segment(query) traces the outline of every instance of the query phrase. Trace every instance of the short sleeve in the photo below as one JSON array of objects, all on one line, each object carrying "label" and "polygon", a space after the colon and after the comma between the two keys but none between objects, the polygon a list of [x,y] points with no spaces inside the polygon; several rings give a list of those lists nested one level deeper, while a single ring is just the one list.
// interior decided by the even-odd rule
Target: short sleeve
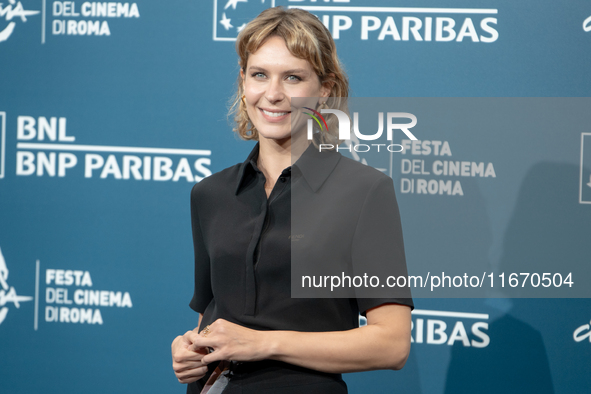
[{"label": "short sleeve", "polygon": [[397,277],[402,276],[408,277],[400,216],[392,179],[386,176],[381,176],[373,185],[368,192],[359,216],[354,235],[352,247],[352,259],[353,271],[358,275],[366,274],[379,277],[379,284],[375,287],[363,288],[362,292],[358,292],[357,303],[360,311],[364,317],[367,310],[383,304],[392,303],[407,305],[413,310],[414,306],[409,287],[387,287],[387,278],[391,276]]},{"label": "short sleeve", "polygon": [[191,194],[191,218],[195,263],[195,284],[193,297],[189,305],[195,312],[203,313],[213,298],[211,286],[210,261],[205,244],[202,229],[202,224],[199,217],[199,204],[197,196],[197,184],[193,188]]}]

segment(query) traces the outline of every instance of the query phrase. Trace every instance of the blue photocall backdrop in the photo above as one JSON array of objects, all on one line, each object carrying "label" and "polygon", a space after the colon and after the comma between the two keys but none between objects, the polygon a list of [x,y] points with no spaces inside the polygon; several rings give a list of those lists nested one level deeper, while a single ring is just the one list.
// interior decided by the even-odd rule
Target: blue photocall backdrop
[{"label": "blue photocall backdrop", "polygon": [[[239,68],[233,46],[239,28],[267,7],[278,5],[308,8],[330,28],[349,76],[354,97],[588,97],[591,87],[591,4],[587,1],[499,1],[259,0],[98,2],[37,0],[7,0],[0,3],[0,303],[0,393],[68,393],[183,392],[171,369],[170,344],[175,336],[195,327],[198,316],[187,307],[192,293],[193,258],[188,197],[194,182],[243,160],[254,145],[235,138],[227,116],[228,101],[234,90]],[[554,261],[557,270],[573,259],[588,263],[591,207],[591,129],[569,130],[557,122],[553,133],[540,133],[535,121],[530,128],[457,136],[450,130],[428,129],[428,141],[449,141],[453,160],[494,164],[495,177],[449,175],[447,179],[461,182],[463,194],[429,193],[427,175],[404,173],[402,159],[435,160],[409,151],[394,161],[392,174],[400,207],[409,267],[423,259],[463,259],[510,272],[515,261]],[[416,298],[413,316],[413,347],[405,369],[344,375],[351,393],[495,393],[499,392],[586,393],[591,385],[591,302],[587,299],[472,298],[468,299]],[[411,180],[425,179],[427,193],[409,192]]]}]

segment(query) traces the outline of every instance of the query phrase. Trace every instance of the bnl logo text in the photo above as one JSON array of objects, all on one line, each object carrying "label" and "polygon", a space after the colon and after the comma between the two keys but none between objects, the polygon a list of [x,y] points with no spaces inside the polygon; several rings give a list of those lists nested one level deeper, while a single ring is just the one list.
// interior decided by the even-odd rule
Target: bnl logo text
[{"label": "bnl logo text", "polygon": [[[378,112],[378,131],[372,134],[363,134],[359,129],[359,113],[354,111],[353,118],[353,129],[349,117],[345,112],[335,109],[322,109],[318,112],[310,108],[304,107],[313,113],[307,113],[312,118],[307,121],[307,139],[312,141],[314,132],[313,129],[314,121],[318,124],[321,130],[328,130],[328,126],[322,114],[334,114],[338,120],[338,139],[342,141],[352,140],[351,129],[352,129],[356,139],[364,141],[375,141],[382,137],[384,130],[384,112]],[[417,123],[417,117],[411,113],[397,112],[388,112],[386,116],[387,121],[386,136],[388,141],[393,141],[393,135],[395,130],[400,130],[411,140],[418,140],[409,129],[414,127]],[[353,149],[357,152],[366,152],[370,150],[372,146],[379,150],[381,146],[390,152],[402,152],[405,148],[399,144],[363,144],[354,144]],[[339,149],[339,147],[332,144],[319,144],[319,151],[328,150]],[[394,119],[409,119],[411,123],[394,123]]]}]

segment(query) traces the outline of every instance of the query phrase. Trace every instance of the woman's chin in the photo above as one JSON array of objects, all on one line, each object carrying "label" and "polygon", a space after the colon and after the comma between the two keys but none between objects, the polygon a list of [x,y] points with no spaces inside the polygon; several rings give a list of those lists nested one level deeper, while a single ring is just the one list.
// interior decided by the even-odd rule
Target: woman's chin
[{"label": "woman's chin", "polygon": [[283,142],[291,140],[292,135],[290,130],[284,131],[263,131],[259,130],[259,140],[263,140],[262,139],[270,141],[274,141],[278,143],[283,143]]}]

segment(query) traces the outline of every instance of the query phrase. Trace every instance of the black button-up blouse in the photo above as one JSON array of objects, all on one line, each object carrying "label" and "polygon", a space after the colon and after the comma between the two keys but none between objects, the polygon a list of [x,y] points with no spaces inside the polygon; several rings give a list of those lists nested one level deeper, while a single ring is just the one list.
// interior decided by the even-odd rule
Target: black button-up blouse
[{"label": "black button-up blouse", "polygon": [[[254,329],[264,330],[325,331],[347,330],[358,327],[359,313],[386,303],[396,303],[414,307],[408,291],[405,297],[387,298],[291,298],[291,246],[307,245],[307,253],[316,249],[320,257],[325,246],[320,238],[311,233],[337,232],[339,253],[355,264],[356,254],[366,261],[386,258],[390,260],[397,275],[407,275],[399,216],[391,178],[374,169],[344,157],[336,152],[319,152],[312,144],[293,166],[283,170],[268,199],[264,189],[265,177],[256,165],[258,150],[258,143],[243,164],[238,164],[206,178],[194,186],[191,195],[191,212],[195,259],[195,288],[190,307],[203,315],[201,328],[220,318]],[[331,206],[317,223],[309,223],[310,234],[292,234],[292,184],[311,196],[330,195]],[[388,223],[387,251],[373,244],[364,249],[365,242],[357,241],[359,231],[371,231],[375,221]],[[355,192],[343,191],[341,186],[333,186],[344,178],[350,179],[355,186]],[[334,228],[343,216],[351,215],[353,225]],[[383,210],[372,201],[372,196],[377,194],[382,197],[375,201],[386,201],[388,205]]]}]

